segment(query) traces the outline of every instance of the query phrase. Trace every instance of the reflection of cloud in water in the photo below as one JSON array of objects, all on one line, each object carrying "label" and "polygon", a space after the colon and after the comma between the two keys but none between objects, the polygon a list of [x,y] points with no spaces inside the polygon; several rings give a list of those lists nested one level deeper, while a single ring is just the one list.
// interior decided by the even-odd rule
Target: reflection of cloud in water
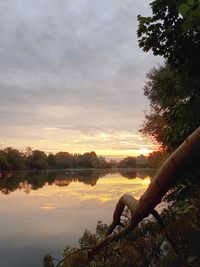
[{"label": "reflection of cloud in water", "polygon": [[[0,190],[3,194],[7,195],[20,190],[28,194],[34,190],[38,190],[42,188],[46,189],[46,185],[55,185],[59,187],[67,187],[70,183],[75,182],[76,186],[75,191],[77,187],[77,184],[79,189],[81,183],[95,187],[96,184],[102,182],[102,177],[109,178],[108,181],[104,179],[103,182],[107,181],[107,183],[114,183],[110,180],[113,176],[116,184],[117,180],[116,179],[120,177],[124,177],[136,181],[140,178],[146,180],[146,178],[149,174],[152,178],[153,174],[150,170],[142,170],[130,169],[122,170],[118,173],[114,170],[74,170],[73,171],[67,170],[59,170],[28,172],[24,172],[4,173],[2,179],[0,179]],[[125,180],[118,179],[118,184],[124,184]],[[140,179],[139,184],[142,183]],[[108,175],[110,172],[111,176]]]},{"label": "reflection of cloud in water", "polygon": [[[104,178],[100,178],[97,183],[94,187],[89,187],[83,183],[79,183],[75,182],[67,183],[68,186],[59,187],[55,185],[48,185],[43,188],[36,191],[31,191],[30,194],[33,195],[41,196],[45,197],[49,197],[53,196],[67,199],[69,198],[70,203],[74,201],[97,200],[101,202],[104,202],[118,199],[122,194],[127,193],[132,194],[135,198],[139,198],[146,189],[150,182],[150,177],[148,176],[144,179],[137,178],[129,180],[122,177],[118,174],[109,174]],[[60,182],[63,186],[64,181]],[[57,183],[59,184],[59,180]]]},{"label": "reflection of cloud in water", "polygon": [[54,205],[52,204],[46,204],[42,206],[41,205],[41,209],[46,210],[50,210],[58,208]]},{"label": "reflection of cloud in water", "polygon": [[[144,192],[148,185],[150,178],[143,174],[142,178],[127,179],[118,173],[107,174],[104,178],[99,178],[99,174],[90,172],[85,175],[76,172],[73,177],[66,177],[66,171],[58,175],[52,172],[48,175],[39,173],[28,174],[23,177],[19,174],[14,178],[2,179],[0,182],[0,188],[7,190],[8,194],[0,194],[0,202],[1,200],[0,211],[1,216],[0,225],[0,256],[5,254],[12,255],[12,258],[20,254],[24,262],[24,251],[31,250],[31,246],[40,250],[43,257],[47,252],[55,255],[55,247],[60,249],[60,253],[66,245],[76,246],[79,238],[83,233],[86,228],[91,231],[95,231],[97,221],[101,220],[106,223],[110,223],[117,200],[123,193],[128,193],[137,198]],[[29,191],[29,194],[24,193]]]}]

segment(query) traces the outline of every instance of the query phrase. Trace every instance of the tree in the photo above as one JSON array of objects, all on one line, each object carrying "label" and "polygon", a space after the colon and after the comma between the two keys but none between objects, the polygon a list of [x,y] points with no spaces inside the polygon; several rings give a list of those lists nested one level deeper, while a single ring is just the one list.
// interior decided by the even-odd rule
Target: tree
[{"label": "tree", "polygon": [[48,156],[48,164],[50,168],[56,168],[56,159],[54,154],[52,153],[51,152]]},{"label": "tree", "polygon": [[120,168],[134,168],[136,165],[136,158],[134,157],[128,156],[130,157],[127,157],[120,161],[118,165]]},{"label": "tree", "polygon": [[[152,17],[146,17],[138,16],[139,25],[138,30],[139,44],[145,52],[152,50],[155,55],[163,56],[167,61],[164,66],[150,71],[147,75],[148,80],[144,88],[144,93],[150,101],[151,110],[146,116],[146,120],[141,130],[145,134],[153,136],[155,140],[161,144],[163,148],[173,150],[181,144],[181,142],[199,126],[200,122],[200,117],[195,115],[200,113],[200,58],[196,55],[200,55],[200,23],[194,23],[183,31],[183,23],[187,22],[189,14],[195,12],[199,15],[199,5],[198,1],[189,0],[186,4],[193,5],[186,10],[184,2],[176,0],[170,1],[165,1],[155,0],[151,3]],[[180,15],[180,12],[184,13],[184,17]]]},{"label": "tree", "polygon": [[15,170],[26,169],[25,163],[25,159],[23,153],[19,152],[18,150],[11,147],[8,147],[4,149],[3,153],[9,166],[10,171],[11,170]]},{"label": "tree", "polygon": [[[146,217],[151,213],[154,215],[161,225],[160,218],[157,213],[154,213],[154,209],[156,205],[160,203],[163,197],[181,176],[184,170],[188,168],[192,168],[199,159],[200,151],[200,127],[194,131],[177,150],[173,152],[158,171],[156,175],[153,179],[145,192],[138,201],[131,196],[126,194],[121,197],[118,202],[115,210],[113,216],[113,221],[109,227],[107,233],[107,237],[101,241],[93,248],[89,254],[89,261],[91,261],[95,255],[112,241],[116,241],[123,238],[136,228],[137,225]],[[124,228],[120,231],[112,233],[116,227],[121,225],[120,218],[125,207],[126,205],[131,213],[131,219],[129,224]]]},{"label": "tree", "polygon": [[46,154],[42,151],[37,150],[33,150],[31,155],[27,158],[27,165],[29,169],[34,170],[40,170],[47,169],[48,167],[48,158]]},{"label": "tree", "polygon": [[83,154],[81,158],[82,160],[82,166],[86,168],[98,168],[99,166],[99,160],[95,152],[91,151],[93,152],[88,152]]},{"label": "tree", "polygon": [[179,11],[181,14],[185,19],[184,23],[183,24],[183,31],[187,31],[187,30],[199,25],[200,25],[200,1],[198,0],[186,0],[188,1],[184,1],[179,7]]},{"label": "tree", "polygon": [[154,138],[164,149],[173,150],[179,146],[187,136],[197,128],[200,124],[200,117],[195,115],[200,113],[200,89],[197,80],[193,80],[188,78],[176,69],[172,68],[169,64],[165,64],[164,66],[152,69],[147,75],[148,80],[144,88],[144,93],[150,102],[150,112],[145,115],[146,119],[142,127],[141,132]]},{"label": "tree", "polygon": [[168,156],[169,158],[169,154],[167,152],[163,151],[155,151],[151,153],[150,153],[148,157],[149,166],[153,168],[159,168],[162,164],[167,158]]},{"label": "tree", "polygon": [[67,152],[59,152],[55,154],[56,167],[62,169],[69,168],[73,168],[73,159],[72,155]]},{"label": "tree", "polygon": [[9,170],[9,165],[3,151],[1,149],[0,154],[0,171],[5,171]]},{"label": "tree", "polygon": [[162,56],[167,60],[170,65],[179,69],[183,71],[188,75],[188,74],[194,78],[199,77],[200,71],[200,56],[196,56],[200,54],[200,24],[193,25],[193,27],[189,27],[187,31],[183,31],[182,26],[187,18],[180,15],[179,7],[184,1],[177,0],[165,1],[155,0],[150,4],[152,11],[152,17],[144,17],[140,15],[138,17],[139,24],[138,29],[139,46],[146,52],[152,49],[154,55],[158,55]]}]

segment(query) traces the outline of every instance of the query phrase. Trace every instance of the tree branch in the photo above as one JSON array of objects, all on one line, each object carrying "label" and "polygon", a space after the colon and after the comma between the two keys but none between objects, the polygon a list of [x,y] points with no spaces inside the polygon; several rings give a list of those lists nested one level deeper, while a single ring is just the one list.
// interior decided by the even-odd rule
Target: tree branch
[{"label": "tree branch", "polygon": [[[113,216],[113,221],[109,227],[105,239],[101,241],[88,253],[88,258],[90,262],[96,254],[107,245],[112,241],[116,241],[130,233],[142,220],[150,214],[152,214],[160,224],[163,228],[164,225],[158,213],[154,209],[156,205],[160,203],[163,197],[172,186],[173,186],[180,176],[184,169],[190,166],[191,167],[200,156],[200,126],[196,131],[194,131],[176,151],[166,160],[162,166],[158,171],[156,175],[145,192],[138,201],[131,196],[126,194],[121,197],[118,202],[115,210]],[[113,233],[113,231],[120,223],[120,218],[125,206],[127,206],[131,213],[131,218],[130,222],[127,227],[117,233]]]}]

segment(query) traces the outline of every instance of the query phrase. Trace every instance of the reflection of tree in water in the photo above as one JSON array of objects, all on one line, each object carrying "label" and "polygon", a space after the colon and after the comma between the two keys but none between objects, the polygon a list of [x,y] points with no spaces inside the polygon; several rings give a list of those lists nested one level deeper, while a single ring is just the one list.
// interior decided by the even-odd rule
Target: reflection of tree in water
[{"label": "reflection of tree in water", "polygon": [[150,177],[152,179],[155,174],[155,171],[154,170],[146,169],[148,170],[144,169],[122,169],[124,170],[119,170],[118,173],[124,177],[130,179],[140,178],[141,179],[145,179],[146,177]]},{"label": "reflection of tree in water", "polygon": [[16,172],[14,173],[4,173],[1,179],[0,180],[0,189],[2,193],[7,194],[13,192],[18,189],[18,190],[22,190],[27,193],[28,193],[32,190],[38,190],[38,189],[43,187],[46,183],[51,184],[54,182],[51,180],[51,176],[48,175],[48,173],[38,172]]},{"label": "reflection of tree in water", "polygon": [[110,170],[76,170],[70,171],[72,170],[44,171],[24,172],[4,173],[0,179],[0,191],[4,194],[9,194],[17,190],[22,190],[26,193],[28,193],[32,190],[38,190],[46,185],[50,185],[54,184],[58,186],[68,186],[72,182],[81,182],[88,185],[95,186],[99,178],[103,177],[109,173],[120,173],[124,177],[129,179],[133,179],[138,178],[144,179],[148,176],[153,177],[155,171],[151,170],[138,170],[128,169],[126,170],[114,170],[116,171]]},{"label": "reflection of tree in water", "polygon": [[145,177],[150,177],[151,179],[155,176],[156,172],[156,170],[152,169],[138,169],[137,172],[137,177],[143,179],[147,178]]},{"label": "reflection of tree in water", "polygon": [[71,181],[78,182],[82,182],[85,184],[94,186],[99,178],[104,176],[109,172],[106,170],[86,170],[82,171],[80,170],[68,171],[65,170],[61,171],[47,171],[39,172],[41,171],[33,172],[22,172],[8,173],[4,173],[0,179],[0,191],[4,194],[9,194],[17,190],[22,190],[26,193],[28,193],[32,190],[37,190],[43,187],[47,184],[49,185],[54,184],[60,186],[65,186],[69,185]]},{"label": "reflection of tree in water", "polygon": [[59,171],[58,173],[55,180],[54,179],[54,184],[58,185],[59,186],[65,186],[69,185],[72,181],[75,182],[82,182],[85,184],[94,186],[95,185],[96,185],[98,179],[101,177],[105,176],[106,172],[102,171],[84,170],[86,171],[75,170],[73,171],[67,171],[62,174]]},{"label": "reflection of tree in water", "polygon": [[68,178],[72,177],[72,181],[79,182],[83,182],[85,184],[95,186],[99,178],[104,177],[110,171],[106,170],[86,170],[82,171],[78,170],[73,170],[75,171],[66,173]]},{"label": "reflection of tree in water", "polygon": [[119,170],[120,175],[121,175],[126,178],[131,179],[135,179],[137,177],[137,173],[136,170]]}]

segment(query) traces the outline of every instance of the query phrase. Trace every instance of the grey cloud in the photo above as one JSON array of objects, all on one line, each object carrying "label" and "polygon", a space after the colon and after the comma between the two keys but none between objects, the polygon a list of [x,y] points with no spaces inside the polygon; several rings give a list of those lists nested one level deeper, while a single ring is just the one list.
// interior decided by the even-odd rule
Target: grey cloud
[{"label": "grey cloud", "polygon": [[[144,54],[138,47],[136,33],[137,23],[136,18],[138,13],[149,14],[148,0],[137,2],[130,0],[121,1],[117,0],[104,0],[100,1],[88,0],[84,1],[80,0],[68,1],[56,0],[8,0],[0,2],[0,115],[0,124],[6,129],[10,127],[23,127],[27,131],[32,127],[40,128],[45,127],[55,127],[62,130],[74,130],[86,134],[101,132],[114,132],[123,129],[130,132],[136,132],[144,117],[143,110],[148,105],[142,90],[146,72],[162,60],[160,58],[156,58],[149,54]],[[38,133],[43,139],[43,132]]]}]

